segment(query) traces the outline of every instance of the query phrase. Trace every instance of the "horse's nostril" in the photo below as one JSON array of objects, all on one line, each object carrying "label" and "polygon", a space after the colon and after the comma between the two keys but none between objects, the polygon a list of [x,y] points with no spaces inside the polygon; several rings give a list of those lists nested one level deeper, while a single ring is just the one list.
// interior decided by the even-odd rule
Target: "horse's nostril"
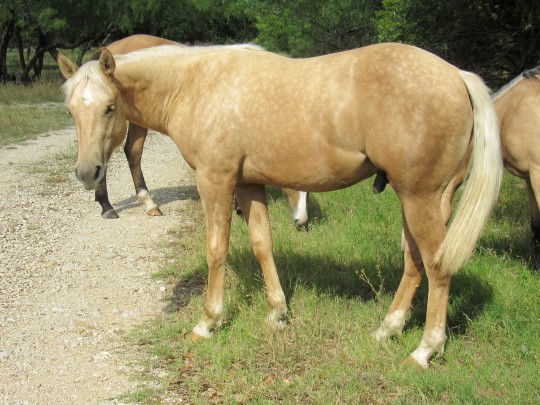
[{"label": "horse's nostril", "polygon": [[94,176],[94,180],[98,180],[100,176],[102,168],[99,164],[97,167],[96,165],[96,168]]}]

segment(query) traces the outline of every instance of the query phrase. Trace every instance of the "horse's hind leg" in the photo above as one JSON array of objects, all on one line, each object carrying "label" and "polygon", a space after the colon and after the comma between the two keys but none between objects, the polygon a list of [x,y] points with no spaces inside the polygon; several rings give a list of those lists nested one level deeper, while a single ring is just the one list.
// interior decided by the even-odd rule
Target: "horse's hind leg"
[{"label": "horse's hind leg", "polygon": [[[427,368],[429,360],[434,353],[442,353],[444,349],[447,312],[450,283],[450,276],[444,273],[434,261],[435,256],[444,239],[446,232],[440,206],[440,197],[428,196],[424,198],[417,196],[401,196],[405,222],[405,226],[410,255],[412,260],[409,265],[413,264],[419,273],[422,263],[428,279],[429,286],[426,321],[423,337],[418,347],[411,355],[411,361],[419,365],[423,368]],[[409,270],[412,275],[411,280],[398,288],[398,293],[402,288],[406,290],[408,284],[410,289],[414,288],[414,283],[418,281],[418,277],[413,271]],[[409,302],[409,296],[403,303]],[[414,245],[418,248],[410,248]]]},{"label": "horse's hind leg", "polygon": [[163,215],[158,206],[152,198],[147,188],[141,168],[141,159],[144,145],[148,131],[147,129],[129,122],[129,128],[124,150],[133,180],[138,200],[145,205],[147,214],[151,216],[159,216]]},{"label": "horse's hind leg", "polygon": [[99,184],[99,187],[95,191],[95,199],[100,205],[102,209],[101,216],[106,219],[113,219],[120,218],[110,203],[108,197],[108,193],[106,179],[106,172]]},{"label": "horse's hind leg", "polygon": [[416,198],[403,200],[405,215],[410,232],[419,249],[420,254],[428,280],[428,297],[425,327],[423,337],[418,347],[411,355],[411,359],[423,368],[427,368],[429,360],[434,353],[443,354],[446,338],[446,326],[448,301],[451,277],[442,270],[438,264],[434,262],[434,258],[444,239],[446,232],[444,221],[439,205],[431,198],[423,200]]},{"label": "horse's hind leg", "polygon": [[384,340],[392,336],[400,335],[404,326],[407,315],[410,309],[412,300],[420,283],[422,278],[423,266],[417,245],[412,237],[407,225],[404,213],[403,216],[403,224],[404,224],[402,245],[404,252],[404,273],[391,305],[381,325],[373,335],[379,341]]},{"label": "horse's hind leg", "polygon": [[268,319],[268,323],[274,327],[282,327],[287,311],[285,296],[280,283],[272,252],[272,239],[264,185],[249,185],[236,188],[236,196],[242,210],[247,223],[251,242],[254,253],[262,269],[265,282],[267,297],[270,309]]},{"label": "horse's hind leg", "polygon": [[[377,340],[383,340],[389,337],[401,334],[413,297],[420,282],[423,270],[423,265],[421,256],[417,245],[408,228],[406,218],[403,212],[403,221],[404,227],[403,231],[402,244],[404,252],[404,273],[401,281],[390,308],[383,322],[374,335]],[[460,168],[460,169],[448,185],[442,194],[440,207],[443,224],[447,224],[450,219],[452,212],[452,208],[451,203],[456,190],[462,184],[467,168],[465,159]]]}]

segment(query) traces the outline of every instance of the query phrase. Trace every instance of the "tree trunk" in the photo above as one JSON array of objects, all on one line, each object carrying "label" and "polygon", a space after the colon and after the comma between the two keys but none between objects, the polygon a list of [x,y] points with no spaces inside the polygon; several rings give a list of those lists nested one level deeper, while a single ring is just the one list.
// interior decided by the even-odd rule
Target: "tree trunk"
[{"label": "tree trunk", "polygon": [[8,72],[7,63],[7,53],[8,45],[14,30],[16,20],[14,14],[7,22],[3,31],[2,36],[0,43],[0,78],[4,83],[10,79]]},{"label": "tree trunk", "polygon": [[26,62],[24,54],[24,50],[22,38],[20,28],[16,28],[15,31],[15,39],[16,39],[19,56],[20,64],[23,71],[26,67]]},{"label": "tree trunk", "polygon": [[80,51],[77,59],[76,62],[77,65],[80,66],[82,65],[82,61],[86,52],[91,49],[92,43],[92,41],[89,41],[85,43],[80,47]]}]

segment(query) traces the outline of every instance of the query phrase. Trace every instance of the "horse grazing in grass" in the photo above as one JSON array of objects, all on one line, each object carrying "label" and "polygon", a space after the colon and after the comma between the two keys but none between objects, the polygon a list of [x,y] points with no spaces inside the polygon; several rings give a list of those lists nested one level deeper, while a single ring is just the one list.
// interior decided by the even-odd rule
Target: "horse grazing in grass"
[{"label": "horse grazing in grass", "polygon": [[[192,340],[208,338],[221,322],[224,310],[224,278],[231,223],[231,207],[235,193],[246,220],[252,247],[263,272],[269,308],[268,324],[283,328],[288,310],[274,261],[265,190],[265,185],[320,192],[344,188],[382,172],[401,201],[403,224],[404,274],[389,310],[375,336],[379,341],[401,333],[413,298],[425,270],[429,285],[425,331],[418,347],[408,360],[427,369],[432,354],[444,352],[448,298],[451,278],[470,257],[498,194],[502,172],[497,119],[488,89],[476,75],[463,72],[428,52],[403,44],[382,44],[313,58],[291,59],[247,45],[204,47],[162,46],[115,57],[105,48],[98,61],[78,67],[61,54],[58,59],[60,69],[67,81],[64,85],[67,106],[75,122],[80,145],[75,174],[87,189],[97,188],[105,174],[110,154],[126,137],[126,121],[170,135],[195,173],[205,219],[207,236],[208,288],[204,314],[191,333]],[[455,179],[462,167],[468,167],[468,180],[448,232],[445,226],[450,217],[449,199],[458,184]]]},{"label": "horse grazing in grass", "polygon": [[[141,164],[142,154],[148,129],[129,122],[127,137],[124,148],[125,153],[133,180],[138,200],[145,205],[147,214],[153,216],[161,216],[162,213],[158,205],[152,198],[148,190],[142,171]],[[165,45],[173,45],[184,46],[177,43],[163,38],[141,34],[136,34],[108,44],[107,48],[113,55],[124,54],[151,47]],[[290,205],[292,219],[297,227],[305,225],[308,219],[307,208],[307,193],[289,189],[282,189]],[[106,175],[104,175],[99,186],[95,191],[95,199],[100,205],[102,209],[102,217],[108,219],[114,219],[119,217],[109,201],[106,180]],[[91,60],[99,60],[101,49],[92,55]]]},{"label": "horse grazing in grass", "polygon": [[494,94],[494,105],[499,119],[503,161],[509,172],[526,180],[531,213],[531,227],[535,242],[540,245],[540,149],[537,144],[540,140],[540,66],[521,74]]}]

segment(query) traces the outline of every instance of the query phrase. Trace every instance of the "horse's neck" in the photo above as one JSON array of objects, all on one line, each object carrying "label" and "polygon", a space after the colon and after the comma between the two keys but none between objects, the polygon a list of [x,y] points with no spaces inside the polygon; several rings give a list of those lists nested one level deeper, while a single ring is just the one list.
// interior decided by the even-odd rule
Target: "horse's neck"
[{"label": "horse's neck", "polygon": [[169,116],[172,112],[171,100],[175,98],[173,95],[175,91],[175,83],[171,83],[171,76],[164,73],[159,75],[159,69],[138,69],[134,75],[134,67],[128,65],[123,69],[122,65],[116,72],[116,76],[122,87],[122,97],[124,101],[124,107],[127,120],[135,123],[140,126],[168,134],[167,124],[169,120]]}]

